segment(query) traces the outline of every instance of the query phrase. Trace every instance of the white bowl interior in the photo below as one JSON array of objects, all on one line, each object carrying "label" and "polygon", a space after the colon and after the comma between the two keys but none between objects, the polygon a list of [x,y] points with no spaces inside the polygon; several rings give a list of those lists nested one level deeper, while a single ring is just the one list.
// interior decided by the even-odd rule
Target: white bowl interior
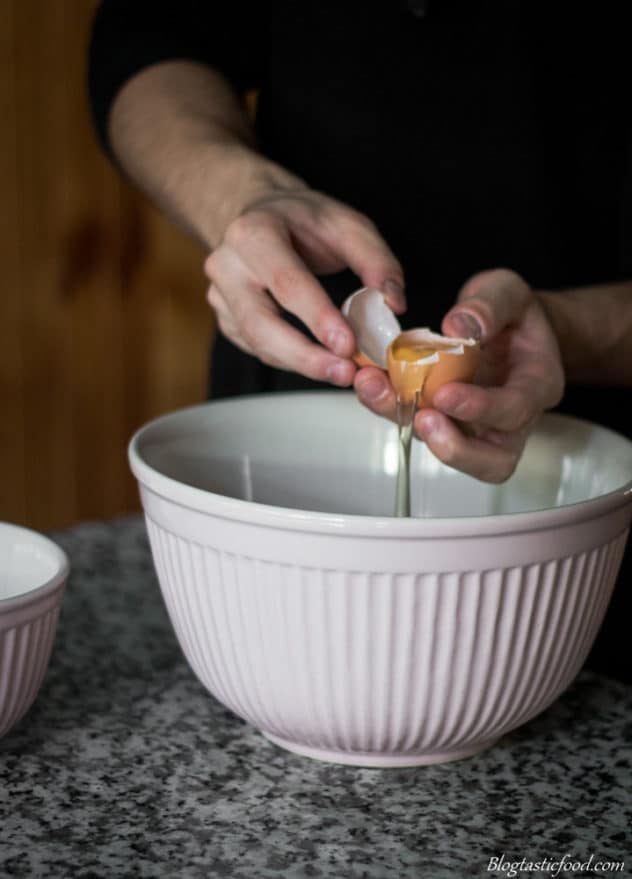
[{"label": "white bowl interior", "polygon": [[0,601],[21,596],[41,587],[53,579],[66,567],[67,561],[64,552],[47,538],[31,530],[0,521]]},{"label": "white bowl interior", "polygon": [[[221,401],[176,412],[152,423],[143,430],[135,446],[141,459],[154,470],[174,480],[216,494],[280,507],[339,514],[389,516],[393,514],[398,456],[398,428],[361,407],[352,393],[335,391],[269,395]],[[627,487],[632,479],[632,442],[602,427],[565,416],[544,415],[531,436],[515,474],[500,486],[481,482],[441,464],[421,442],[414,441],[412,457],[412,515],[419,517],[472,517],[534,511],[578,503]]]}]

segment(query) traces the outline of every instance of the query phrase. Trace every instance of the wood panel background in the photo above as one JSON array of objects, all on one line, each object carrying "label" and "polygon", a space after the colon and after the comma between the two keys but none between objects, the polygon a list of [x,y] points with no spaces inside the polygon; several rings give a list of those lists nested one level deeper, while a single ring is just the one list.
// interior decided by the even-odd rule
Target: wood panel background
[{"label": "wood panel background", "polygon": [[165,220],[115,172],[98,149],[90,124],[85,85],[85,64],[89,28],[96,3],[83,0],[42,3],[37,0],[0,0],[0,182],[3,203],[0,215],[0,265],[3,271],[0,301],[0,518],[40,529],[58,528],[86,518],[104,518],[138,509],[137,491],[126,461],[126,445],[134,429],[157,414],[206,398],[208,351],[213,331],[212,315],[204,299],[203,251]]}]

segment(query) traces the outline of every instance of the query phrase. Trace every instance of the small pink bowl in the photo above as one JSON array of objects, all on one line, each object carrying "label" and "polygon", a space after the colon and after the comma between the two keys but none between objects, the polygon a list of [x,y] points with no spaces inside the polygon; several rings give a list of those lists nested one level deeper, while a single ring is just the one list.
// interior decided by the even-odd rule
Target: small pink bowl
[{"label": "small pink bowl", "polygon": [[69,571],[68,557],[54,542],[31,530],[0,521],[0,737],[5,735],[23,716],[32,704],[38,692],[48,666],[54,640],[59,610]]}]

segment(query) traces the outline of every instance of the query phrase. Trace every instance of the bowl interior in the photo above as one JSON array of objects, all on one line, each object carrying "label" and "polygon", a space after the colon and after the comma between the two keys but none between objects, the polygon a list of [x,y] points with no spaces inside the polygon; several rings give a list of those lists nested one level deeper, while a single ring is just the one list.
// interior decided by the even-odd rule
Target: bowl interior
[{"label": "bowl interior", "polygon": [[[221,495],[274,506],[329,513],[380,516],[393,515],[399,444],[397,428],[363,408],[352,393],[335,391],[268,395],[215,402],[170,414],[146,426],[133,441],[133,451],[146,466],[178,482]],[[413,516],[433,518],[483,516],[534,511],[578,503],[627,487],[632,479],[632,442],[602,427],[570,417],[550,414],[543,416],[531,436],[516,473],[500,486],[478,481],[440,463],[421,442],[413,441],[411,502]]]},{"label": "bowl interior", "polygon": [[67,566],[67,560],[63,551],[47,538],[31,530],[0,521],[0,602],[22,596],[44,586],[59,575]]}]

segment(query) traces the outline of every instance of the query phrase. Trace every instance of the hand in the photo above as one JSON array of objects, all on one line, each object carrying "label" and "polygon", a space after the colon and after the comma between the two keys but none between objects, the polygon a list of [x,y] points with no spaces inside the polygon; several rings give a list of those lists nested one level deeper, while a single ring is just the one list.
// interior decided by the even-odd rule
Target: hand
[{"label": "hand", "polygon": [[[315,276],[351,268],[366,285],[378,287],[384,291],[391,308],[400,314],[405,308],[402,269],[375,227],[366,217],[340,202],[307,188],[276,190],[252,203],[228,226],[220,244],[206,260],[205,271],[211,283],[207,299],[216,312],[221,331],[239,347],[271,366],[300,373],[310,378],[346,387],[352,383],[356,368],[351,358],[356,346],[352,331]],[[321,345],[316,344],[280,317],[281,308],[297,316],[311,331]]]},{"label": "hand", "polygon": [[[383,289],[394,312],[405,310],[402,269],[372,223],[357,211],[309,188],[300,178],[256,152],[254,133],[234,90],[222,75],[197,62],[174,60],[151,66],[129,79],[113,103],[110,126],[112,143],[121,164],[166,212],[213,251],[204,266],[211,283],[207,298],[217,312],[220,329],[238,346],[273,366],[344,386],[351,384],[356,368],[351,358],[356,346],[352,331],[313,274],[352,269],[365,284]],[[281,309],[299,318],[321,344],[315,344],[281,317]]]},{"label": "hand", "polygon": [[[447,314],[441,324],[444,335],[466,337],[477,335],[481,340],[481,363],[474,384],[448,383],[435,393],[432,409],[422,409],[415,416],[414,431],[442,462],[484,481],[501,483],[512,475],[519,460],[532,425],[543,411],[556,405],[563,395],[564,374],[555,335],[535,295],[521,277],[508,270],[498,269],[474,275],[462,288],[456,304]],[[395,394],[386,374],[372,366],[358,371],[354,384],[360,400],[375,412],[394,420],[396,411]]]}]

